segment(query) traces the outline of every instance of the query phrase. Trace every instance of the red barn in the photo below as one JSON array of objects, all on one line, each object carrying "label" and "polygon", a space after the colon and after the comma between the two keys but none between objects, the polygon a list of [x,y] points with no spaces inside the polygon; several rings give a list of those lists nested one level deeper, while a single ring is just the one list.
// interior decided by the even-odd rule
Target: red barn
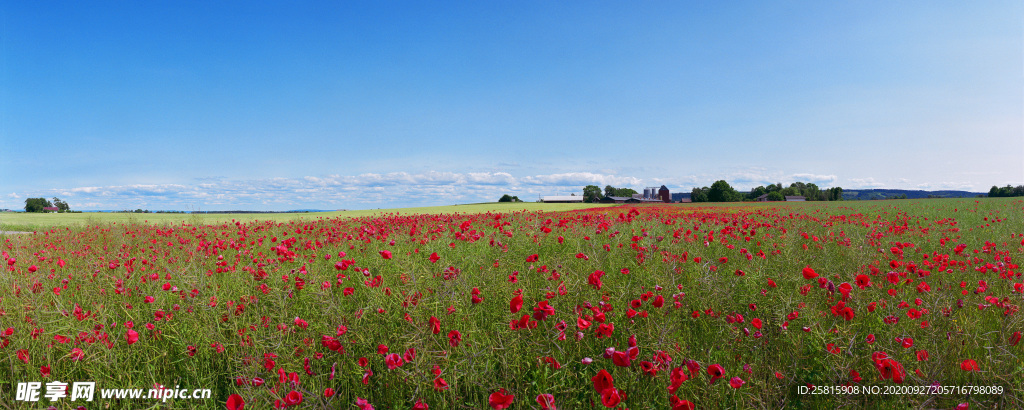
[{"label": "red barn", "polygon": [[667,203],[672,203],[670,191],[668,189],[665,185],[662,185],[658,191],[658,196],[661,200],[662,202]]}]

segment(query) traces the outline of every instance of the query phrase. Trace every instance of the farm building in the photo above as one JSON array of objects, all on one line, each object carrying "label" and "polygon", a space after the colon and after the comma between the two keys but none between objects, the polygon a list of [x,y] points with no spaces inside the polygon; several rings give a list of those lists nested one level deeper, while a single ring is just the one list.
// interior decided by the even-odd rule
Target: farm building
[{"label": "farm building", "polygon": [[760,202],[767,202],[768,200],[768,194],[764,194],[760,196],[759,195],[756,199],[755,197],[755,201]]},{"label": "farm building", "polygon": [[632,197],[607,196],[600,199],[599,203],[620,203],[635,202],[639,202]]},{"label": "farm building", "polygon": [[546,203],[582,203],[585,197],[581,196],[541,196],[540,201]]},{"label": "farm building", "polygon": [[43,210],[45,212],[58,212],[60,208],[56,207],[44,207]]}]

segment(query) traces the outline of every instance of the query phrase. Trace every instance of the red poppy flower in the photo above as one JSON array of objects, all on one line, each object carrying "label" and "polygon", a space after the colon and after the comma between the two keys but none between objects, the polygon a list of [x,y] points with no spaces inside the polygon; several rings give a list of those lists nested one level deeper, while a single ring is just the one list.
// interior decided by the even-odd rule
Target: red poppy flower
[{"label": "red poppy flower", "polygon": [[602,403],[605,407],[612,408],[617,406],[621,401],[621,396],[619,390],[614,388],[608,388],[601,392],[601,399]]},{"label": "red poppy flower", "polygon": [[819,276],[808,264],[802,271],[803,277],[808,280],[813,279]]},{"label": "red poppy flower", "polygon": [[436,252],[434,252],[430,255],[429,259],[432,263],[436,263],[440,258]]},{"label": "red poppy flower", "polygon": [[297,391],[291,390],[284,398],[285,403],[290,406],[294,406],[302,403],[303,399],[302,393]]},{"label": "red poppy flower", "polygon": [[616,366],[624,367],[628,367],[631,365],[631,361],[628,352],[617,351],[612,354],[612,358],[613,362]]},{"label": "red poppy flower", "polygon": [[670,400],[671,410],[695,410],[695,404],[687,400],[682,400],[674,395],[669,398]]},{"label": "red poppy flower", "polygon": [[680,387],[682,383],[689,379],[685,372],[683,367],[675,367],[670,372],[670,385],[668,388],[670,394],[675,394],[675,391]]},{"label": "red poppy flower", "polygon": [[757,329],[759,330],[762,329],[763,324],[762,320],[758,318],[755,318],[751,320],[751,324]]},{"label": "red poppy flower", "polygon": [[506,394],[506,391],[503,387],[500,391],[492,393],[489,397],[489,403],[490,407],[496,410],[505,409],[511,406],[514,399],[514,395],[510,394]]},{"label": "red poppy flower", "polygon": [[607,324],[603,323],[598,326],[596,333],[598,338],[607,337],[613,336],[614,328],[614,324]]},{"label": "red poppy flower", "polygon": [[554,307],[550,306],[547,300],[541,300],[538,304],[534,309],[534,313],[533,317],[540,321],[544,320],[549,316],[555,313]]},{"label": "red poppy flower", "polygon": [[440,332],[440,323],[439,319],[434,316],[431,316],[428,321],[431,331],[434,334],[439,334]]},{"label": "red poppy flower", "polygon": [[333,397],[335,394],[335,392],[333,388],[327,387],[329,388],[325,388],[324,393],[324,397],[327,398]]},{"label": "red poppy flower", "polygon": [[737,377],[733,377],[730,381],[730,386],[735,389],[739,389],[745,383],[741,378]]},{"label": "red poppy flower", "polygon": [[511,313],[516,313],[522,309],[523,303],[523,299],[521,295],[517,295],[511,299],[509,304]]},{"label": "red poppy flower", "polygon": [[710,384],[712,384],[718,379],[724,377],[724,370],[722,366],[718,364],[713,364],[707,367],[707,374],[711,377]]},{"label": "red poppy flower", "polygon": [[385,357],[385,363],[390,371],[402,366],[404,362],[401,357],[396,354],[390,354]]},{"label": "red poppy flower", "polygon": [[657,375],[658,367],[654,363],[647,361],[641,361],[640,366],[642,371],[653,377]]},{"label": "red poppy flower", "polygon": [[355,403],[359,408],[361,410],[374,410],[374,407],[369,402],[369,401],[360,397],[356,397],[356,403]]},{"label": "red poppy flower", "polygon": [[233,394],[229,396],[226,402],[226,408],[229,410],[243,410],[245,406],[245,401],[239,394]]},{"label": "red poppy flower", "polygon": [[553,395],[549,394],[539,394],[536,398],[537,403],[541,406],[541,409],[557,410],[555,404]]},{"label": "red poppy flower", "polygon": [[905,372],[901,364],[890,358],[886,358],[876,361],[876,366],[879,370],[882,379],[891,379],[898,384],[902,384],[905,378]]},{"label": "red poppy flower", "polygon": [[1016,331],[1018,332],[1015,332],[1010,336],[1008,341],[1011,346],[1016,346],[1020,341],[1022,337],[1022,335],[1020,331]]},{"label": "red poppy flower", "polygon": [[443,391],[449,389],[449,385],[448,384],[444,379],[440,377],[436,377],[434,380],[434,389],[441,391]]},{"label": "red poppy flower", "polygon": [[970,371],[977,372],[981,370],[975,360],[971,359],[967,359],[962,362],[960,367],[964,371]]},{"label": "red poppy flower", "polygon": [[451,330],[448,335],[449,341],[450,346],[454,347],[458,347],[462,339],[462,336],[460,332],[456,330]]},{"label": "red poppy flower", "polygon": [[916,352],[916,356],[918,361],[927,361],[929,357],[929,353],[925,350],[921,350]]},{"label": "red poppy flower", "polygon": [[136,343],[139,339],[139,334],[134,330],[130,329],[126,331],[125,337],[129,345]]},{"label": "red poppy flower", "polygon": [[379,251],[382,258],[387,259],[391,259],[392,257],[392,253],[388,250]]},{"label": "red poppy flower", "polygon": [[853,383],[858,383],[862,381],[862,379],[860,375],[857,371],[851,369],[850,374],[850,378]]},{"label": "red poppy flower", "polygon": [[403,359],[407,362],[411,362],[415,359],[416,353],[414,348],[410,348],[408,349],[407,349],[403,356]]},{"label": "red poppy flower", "polygon": [[596,392],[601,392],[608,388],[613,387],[614,380],[610,374],[605,369],[601,369],[592,379],[593,385]]}]

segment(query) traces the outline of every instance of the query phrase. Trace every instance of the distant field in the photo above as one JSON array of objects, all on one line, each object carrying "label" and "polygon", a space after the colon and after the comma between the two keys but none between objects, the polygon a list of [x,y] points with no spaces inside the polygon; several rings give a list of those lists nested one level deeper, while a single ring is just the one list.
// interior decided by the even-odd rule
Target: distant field
[{"label": "distant field", "polygon": [[523,202],[525,203],[488,203],[426,207],[303,213],[231,214],[166,214],[150,213],[146,214],[124,213],[69,213],[65,214],[49,213],[0,213],[0,231],[35,231],[54,227],[76,225],[91,225],[113,223],[144,223],[158,225],[175,225],[183,223],[196,224],[210,224],[233,221],[247,222],[258,221],[269,221],[284,222],[302,219],[314,220],[320,218],[348,217],[352,218],[384,214],[433,214],[456,213],[470,214],[492,212],[508,212],[521,210],[536,211],[564,211],[590,208],[615,206],[608,204],[591,204],[543,203]]}]

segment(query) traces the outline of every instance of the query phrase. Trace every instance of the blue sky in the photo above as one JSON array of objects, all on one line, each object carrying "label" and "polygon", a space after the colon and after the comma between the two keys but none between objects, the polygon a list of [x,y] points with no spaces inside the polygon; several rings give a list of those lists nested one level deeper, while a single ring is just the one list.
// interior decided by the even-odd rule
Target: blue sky
[{"label": "blue sky", "polygon": [[277,210],[382,208],[492,201],[506,193],[533,201],[540,195],[579,193],[587,184],[633,187],[666,185],[675,193],[724,179],[740,190],[775,182],[811,181],[822,187],[987,190],[993,185],[1024,184],[1024,8],[1020,1],[962,2],[551,2],[296,2],[146,2],[12,2],[0,7],[0,208],[21,209],[26,197],[61,197],[75,209]]}]

